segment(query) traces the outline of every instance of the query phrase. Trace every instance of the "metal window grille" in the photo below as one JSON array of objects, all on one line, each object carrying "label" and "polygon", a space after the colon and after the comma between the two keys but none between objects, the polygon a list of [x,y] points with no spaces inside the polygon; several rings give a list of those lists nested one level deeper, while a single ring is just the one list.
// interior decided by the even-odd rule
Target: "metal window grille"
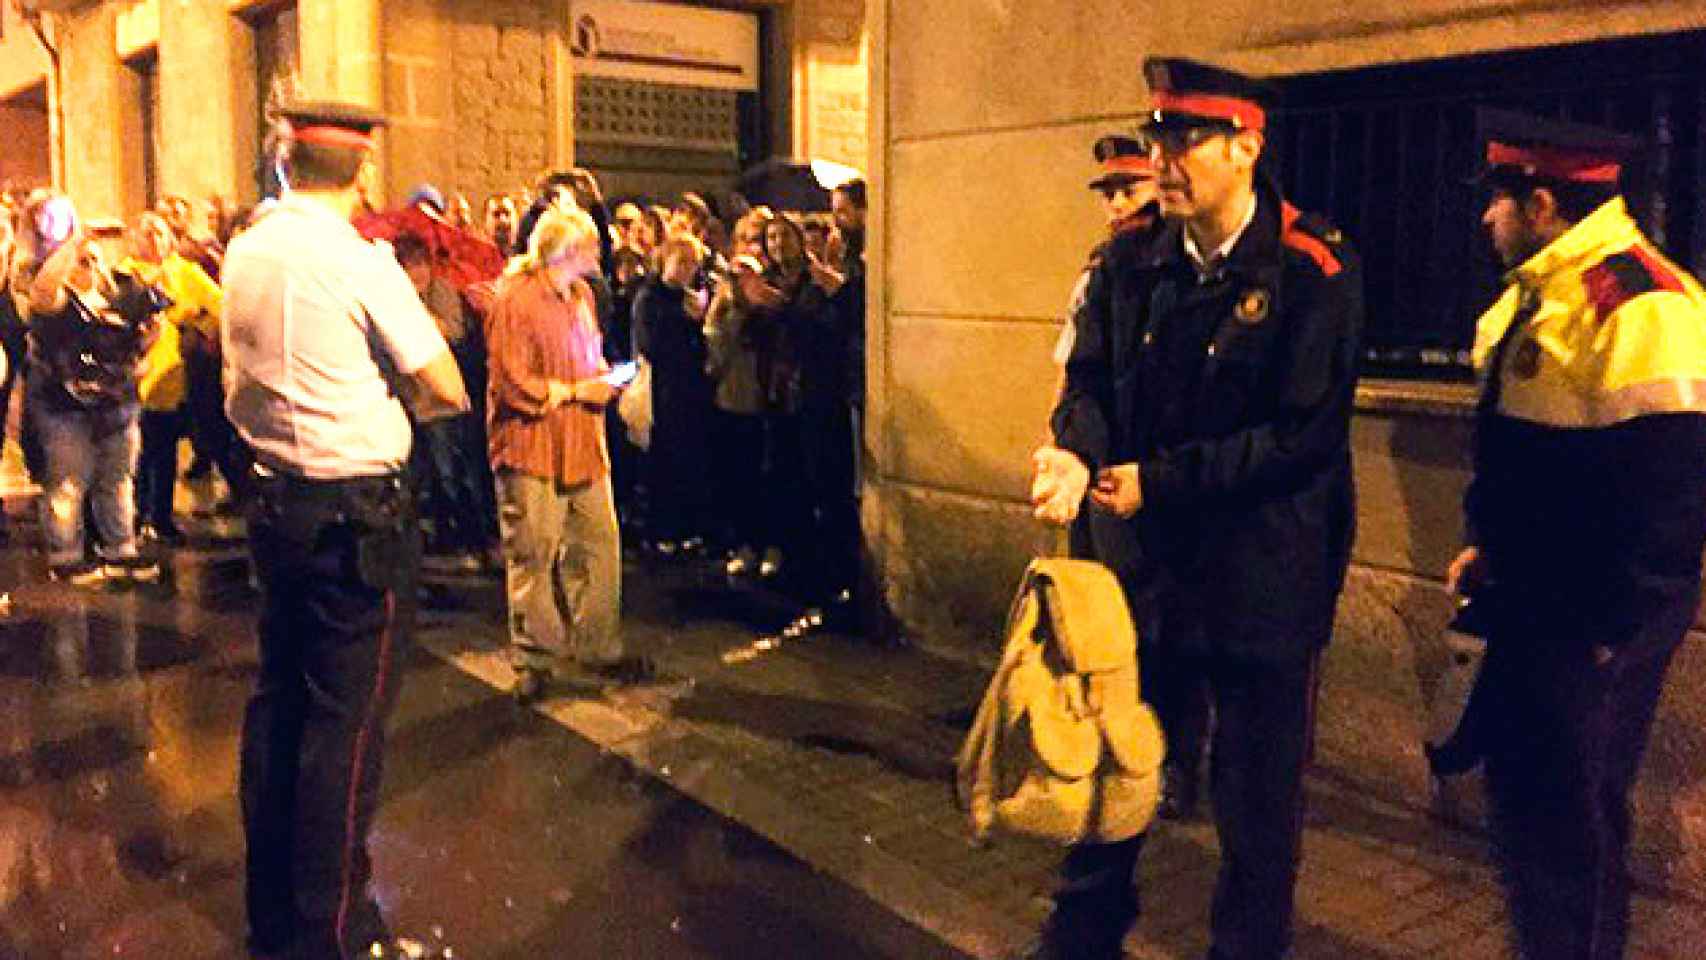
[{"label": "metal window grille", "polygon": [[1497,295],[1501,270],[1479,223],[1487,196],[1464,182],[1479,166],[1473,110],[1484,105],[1604,126],[1643,137],[1649,147],[1642,162],[1626,173],[1624,191],[1646,231],[1673,259],[1698,273],[1706,263],[1706,71],[1706,31],[1292,77],[1282,81],[1283,107],[1276,115],[1271,157],[1286,194],[1301,208],[1323,212],[1351,238],[1364,260],[1368,309],[1366,369],[1383,375],[1465,377],[1475,318]]},{"label": "metal window grille", "polygon": [[582,143],[700,150],[731,153],[739,151],[740,120],[736,92],[712,89],[583,76],[576,78],[576,139]]}]

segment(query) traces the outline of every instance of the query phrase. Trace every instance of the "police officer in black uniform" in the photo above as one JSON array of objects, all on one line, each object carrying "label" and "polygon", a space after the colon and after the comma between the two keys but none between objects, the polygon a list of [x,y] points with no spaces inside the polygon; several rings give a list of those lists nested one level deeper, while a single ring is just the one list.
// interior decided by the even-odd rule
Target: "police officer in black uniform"
[{"label": "police officer in black uniform", "polygon": [[349,222],[373,176],[373,133],[384,119],[359,107],[305,103],[282,110],[292,190],[230,246],[224,265],[226,412],[256,457],[256,498],[248,521],[253,554],[265,594],[259,627],[260,675],[246,712],[241,752],[241,795],[247,847],[247,898],[251,953],[257,957],[344,958],[394,955],[394,946],[370,891],[366,838],[378,800],[385,723],[397,696],[404,653],[412,630],[420,547],[412,485],[403,477],[413,434],[400,397],[409,396],[419,418],[466,412],[468,402],[453,356],[390,249],[365,242]]},{"label": "police officer in black uniform", "polygon": [[[1127,577],[1162,614],[1158,648],[1143,650],[1143,673],[1181,669],[1206,677],[1216,716],[1209,783],[1223,857],[1212,910],[1212,958],[1278,958],[1289,947],[1303,808],[1302,778],[1311,743],[1318,660],[1330,632],[1355,528],[1349,436],[1363,308],[1359,265],[1338,232],[1290,207],[1260,169],[1271,89],[1248,77],[1190,61],[1154,58],[1144,64],[1155,107],[1146,123],[1168,228],[1152,241],[1136,235],[1114,239],[1087,287],[1063,391],[1053,416],[1054,445],[1037,452],[1033,497],[1039,517],[1066,524],[1084,507],[1126,519],[1139,550]],[[1131,879],[1142,836],[1122,843],[1080,846],[1067,856],[1055,909],[1033,956],[1113,959],[1138,910]]]},{"label": "police officer in black uniform", "polygon": [[[1093,249],[1073,291],[1065,325],[1055,351],[1055,361],[1064,368],[1070,358],[1077,330],[1076,315],[1083,309],[1089,285],[1111,244],[1122,235],[1141,234],[1138,244],[1150,242],[1165,228],[1159,206],[1156,168],[1147,142],[1128,135],[1108,134],[1095,141],[1091,152],[1101,171],[1088,185],[1102,197],[1109,235]],[[1144,699],[1156,709],[1168,740],[1159,815],[1169,819],[1185,819],[1195,814],[1203,748],[1209,717],[1206,686],[1199,672],[1160,669],[1161,654],[1155,653],[1145,659],[1156,667],[1143,673]],[[1138,633],[1142,643],[1157,650],[1163,626],[1151,583],[1144,577],[1134,527],[1120,518],[1100,511],[1083,511],[1072,524],[1069,539],[1071,555],[1100,561],[1120,575],[1132,611],[1140,618]]]}]

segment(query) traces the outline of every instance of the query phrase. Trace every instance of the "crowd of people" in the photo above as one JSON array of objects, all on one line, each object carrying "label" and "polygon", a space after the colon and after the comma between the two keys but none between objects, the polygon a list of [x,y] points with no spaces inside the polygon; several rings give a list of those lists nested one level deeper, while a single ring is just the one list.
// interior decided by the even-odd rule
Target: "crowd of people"
[{"label": "crowd of people", "polygon": [[[0,217],[0,425],[14,397],[26,470],[40,486],[39,531],[50,579],[76,589],[167,578],[169,552],[187,541],[178,513],[180,482],[220,472],[230,493],[215,512],[246,517],[253,585],[262,591],[260,677],[245,717],[242,779],[253,951],[324,936],[329,954],[386,938],[376,907],[351,899],[366,875],[339,863],[362,844],[375,804],[383,718],[396,698],[388,667],[412,628],[423,551],[452,572],[503,576],[516,700],[534,702],[568,671],[609,684],[645,683],[659,677],[653,661],[624,637],[620,620],[624,542],[659,561],[760,583],[796,605],[795,636],[850,614],[859,565],[856,428],[863,390],[864,183],[841,183],[813,214],[685,193],[667,207],[633,200],[610,207],[590,171],[547,172],[528,190],[489,198],[478,222],[467,199],[422,184],[394,209],[374,208],[371,132],[384,119],[337,105],[292,113],[264,163],[280,190],[251,209],[170,197],[128,222],[86,219],[61,193],[6,193]],[[278,842],[308,824],[319,839],[292,852]],[[180,475],[179,452],[187,438],[195,457]],[[300,752],[300,770],[273,761]]]},{"label": "crowd of people", "polygon": [[[667,206],[632,200],[608,206],[592,173],[575,170],[545,173],[530,189],[488,197],[477,221],[467,198],[422,184],[398,208],[380,211],[363,198],[354,221],[363,236],[387,241],[451,349],[474,406],[468,415],[418,423],[411,457],[429,549],[450,570],[503,572],[502,404],[489,409],[487,399],[509,396],[504,379],[493,380],[493,322],[507,288],[547,214],[580,212],[590,219],[596,250],[584,282],[603,364],[643,364],[648,415],[643,433],[625,423],[614,404],[601,405],[614,504],[623,540],[651,554],[772,585],[800,605],[795,634],[850,613],[858,574],[857,425],[863,398],[864,183],[853,180],[831,192],[831,211],[778,211],[725,194],[721,210],[702,194],[684,193]],[[201,209],[174,195],[128,223],[81,220],[69,198],[40,190],[3,195],[0,333],[8,363],[0,395],[0,426],[16,392],[27,411],[16,418],[29,472],[45,489],[40,513],[51,578],[81,586],[160,575],[160,549],[186,542],[174,505],[178,482],[220,474],[231,494],[214,511],[239,516],[252,497],[252,456],[227,419],[221,382],[222,257],[228,243],[269,207],[236,209],[215,197]],[[167,306],[158,313],[107,326],[128,334],[103,343],[111,355],[99,370],[77,368],[86,327],[54,321],[101,314],[123,281],[160,292]],[[181,475],[179,450],[187,438],[194,455]]]}]

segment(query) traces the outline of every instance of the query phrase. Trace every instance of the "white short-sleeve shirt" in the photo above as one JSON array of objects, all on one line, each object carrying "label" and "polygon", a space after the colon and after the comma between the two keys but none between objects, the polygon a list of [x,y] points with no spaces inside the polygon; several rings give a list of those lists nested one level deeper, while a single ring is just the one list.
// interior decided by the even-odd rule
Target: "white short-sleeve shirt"
[{"label": "white short-sleeve shirt", "polygon": [[400,469],[410,455],[411,425],[381,366],[399,375],[414,374],[448,347],[390,248],[363,240],[350,223],[316,203],[298,197],[286,200],[231,243],[221,270],[226,304],[222,332],[227,415],[264,465],[311,479],[342,479],[380,475]]}]

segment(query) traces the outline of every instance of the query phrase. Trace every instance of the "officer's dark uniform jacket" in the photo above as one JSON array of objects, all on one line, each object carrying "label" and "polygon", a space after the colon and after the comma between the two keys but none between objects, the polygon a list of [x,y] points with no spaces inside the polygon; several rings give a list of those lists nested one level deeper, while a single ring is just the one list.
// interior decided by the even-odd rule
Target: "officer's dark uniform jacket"
[{"label": "officer's dark uniform jacket", "polygon": [[1495,609],[1521,619],[1500,634],[1501,642],[1645,647],[1640,653],[1655,653],[1681,640],[1696,610],[1706,529],[1706,292],[1642,237],[1620,198],[1613,198],[1512,272],[1506,294],[1479,320],[1476,361],[1494,379],[1478,414],[1475,475],[1466,504],[1470,542],[1480,546],[1497,585]]},{"label": "officer's dark uniform jacket", "polygon": [[1317,650],[1328,637],[1355,527],[1348,431],[1363,313],[1360,267],[1339,232],[1284,205],[1275,191],[1262,184],[1253,221],[1215,273],[1205,281],[1184,251],[1180,225],[1172,224],[1157,236],[1121,235],[1109,243],[1087,286],[1063,390],[1052,420],[1056,444],[1076,454],[1091,468],[1138,462],[1144,503],[1134,518],[1138,553],[1118,564],[1134,606],[1168,599],[1194,613],[1204,629],[1183,634],[1209,652],[1257,662],[1292,662]]}]

